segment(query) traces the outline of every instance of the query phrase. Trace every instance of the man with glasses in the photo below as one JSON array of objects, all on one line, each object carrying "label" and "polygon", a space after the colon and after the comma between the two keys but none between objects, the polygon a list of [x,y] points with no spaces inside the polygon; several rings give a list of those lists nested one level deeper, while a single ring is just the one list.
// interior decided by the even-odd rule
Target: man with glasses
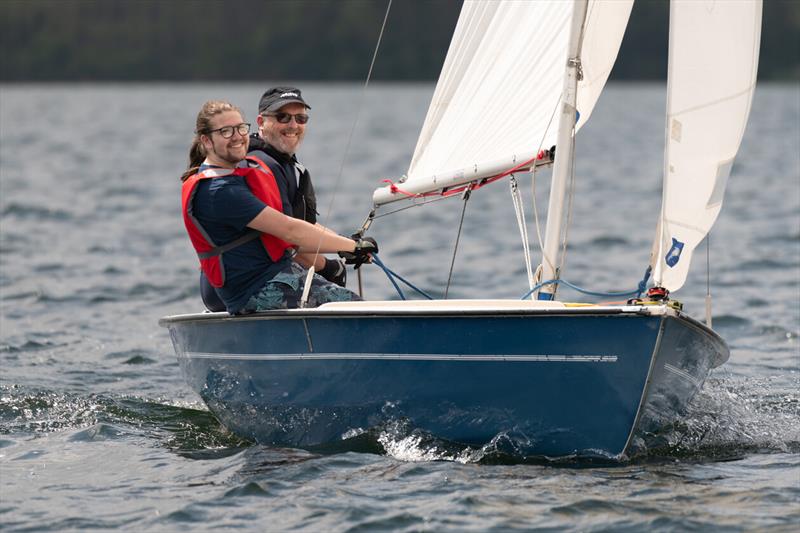
[{"label": "man with glasses", "polygon": [[[308,170],[297,161],[296,153],[305,135],[306,126],[310,118],[307,112],[311,107],[304,101],[300,89],[288,86],[277,86],[266,90],[259,101],[257,118],[258,132],[250,135],[250,150],[247,156],[259,159],[271,170],[280,191],[284,214],[317,225],[317,203],[314,189]],[[294,260],[306,269],[314,266],[316,273],[331,282],[344,287],[346,283],[346,268],[343,260],[327,258],[320,254],[310,253],[298,253]],[[224,304],[219,300],[210,284],[202,277],[201,284],[201,294],[206,307],[212,311],[224,310]]]},{"label": "man with glasses", "polygon": [[[323,252],[337,253],[357,268],[379,250],[373,238],[366,238],[355,241],[341,236],[327,229],[283,214],[279,189],[269,170],[257,162],[253,167],[247,159],[249,124],[244,121],[240,110],[228,102],[211,100],[205,103],[198,114],[193,141],[189,151],[189,166],[182,176],[182,207],[184,223],[199,260],[202,271],[229,313],[238,314],[299,307],[305,287],[309,281],[305,270],[292,259],[294,252],[307,253]],[[327,302],[359,300],[357,294],[314,275],[310,282],[307,305],[313,307]]]}]

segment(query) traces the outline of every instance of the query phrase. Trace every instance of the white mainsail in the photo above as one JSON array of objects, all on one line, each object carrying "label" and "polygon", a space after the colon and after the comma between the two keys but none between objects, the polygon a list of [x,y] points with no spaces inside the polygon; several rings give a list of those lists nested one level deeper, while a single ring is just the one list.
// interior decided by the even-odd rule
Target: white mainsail
[{"label": "white mainsail", "polygon": [[[558,108],[565,74],[570,23],[575,2],[571,1],[536,2],[527,0],[483,1],[465,0],[463,7],[403,188],[417,193],[431,191],[501,172],[533,157],[541,149],[554,145],[558,128]],[[583,42],[583,79],[579,84],[577,106],[580,116],[578,128],[588,119],[613,66],[627,22],[633,0],[589,0]],[[377,204],[400,199],[403,195],[392,195],[387,188],[380,188],[372,197]]]},{"label": "white mainsail", "polygon": [[719,214],[728,177],[745,129],[755,87],[759,52],[762,0],[671,0],[664,187],[662,210],[652,261],[655,283],[672,291],[679,289],[685,282],[693,250],[705,237]]}]

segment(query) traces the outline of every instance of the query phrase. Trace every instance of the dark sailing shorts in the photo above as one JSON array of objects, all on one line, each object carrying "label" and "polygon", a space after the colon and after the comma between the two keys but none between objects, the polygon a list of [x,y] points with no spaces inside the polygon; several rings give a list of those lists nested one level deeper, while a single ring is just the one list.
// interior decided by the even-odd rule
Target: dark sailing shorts
[{"label": "dark sailing shorts", "polygon": [[[264,286],[260,291],[250,298],[239,314],[243,314],[278,309],[293,309],[299,307],[307,274],[307,270],[292,261],[268,282]],[[317,307],[328,302],[351,301],[360,301],[360,297],[352,291],[330,282],[315,273],[312,279],[312,284],[305,307]]]}]

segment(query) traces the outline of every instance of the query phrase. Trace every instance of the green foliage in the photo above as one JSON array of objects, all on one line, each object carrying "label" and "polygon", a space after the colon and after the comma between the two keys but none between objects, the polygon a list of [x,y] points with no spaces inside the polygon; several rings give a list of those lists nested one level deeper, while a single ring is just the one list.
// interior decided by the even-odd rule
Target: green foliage
[{"label": "green foliage", "polygon": [[[275,80],[364,80],[382,24],[387,0],[4,0],[0,2],[0,81],[101,80]],[[434,79],[440,70],[462,1],[458,0],[394,0],[373,75],[374,79]],[[665,76],[668,0],[637,0],[614,74],[615,79],[659,79]],[[800,0],[765,0],[760,77],[764,79],[800,79]]]}]

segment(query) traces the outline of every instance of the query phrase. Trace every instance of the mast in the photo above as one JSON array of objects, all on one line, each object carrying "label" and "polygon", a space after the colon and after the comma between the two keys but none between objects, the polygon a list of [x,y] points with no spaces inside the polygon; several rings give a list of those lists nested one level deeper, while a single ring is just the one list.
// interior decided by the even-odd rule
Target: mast
[{"label": "mast", "polygon": [[[575,0],[570,31],[566,69],[562,94],[557,141],[557,152],[552,178],[542,262],[540,266],[541,276],[538,281],[544,281],[559,278],[559,250],[564,222],[564,209],[568,182],[572,172],[576,115],[577,85],[582,76],[580,52],[588,0]],[[555,298],[556,284],[551,284],[541,288],[538,295],[538,300],[551,300]]]}]

